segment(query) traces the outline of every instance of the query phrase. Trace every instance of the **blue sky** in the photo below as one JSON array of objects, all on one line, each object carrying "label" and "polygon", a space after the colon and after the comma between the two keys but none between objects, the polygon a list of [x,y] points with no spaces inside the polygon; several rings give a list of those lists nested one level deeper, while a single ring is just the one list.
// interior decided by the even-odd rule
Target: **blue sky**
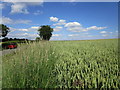
[{"label": "blue sky", "polygon": [[39,29],[41,25],[51,25],[52,28],[54,28],[53,36],[52,36],[51,40],[79,40],[94,39],[98,39],[117,38],[118,36],[118,3],[116,2],[40,2],[42,3],[36,2],[22,2],[24,3],[18,2],[3,2],[5,3],[0,3],[0,7],[2,10],[2,15],[0,18],[2,18],[2,23],[10,27],[10,31],[12,31],[6,36],[14,38],[21,38],[34,39],[39,36],[38,35],[37,33],[38,27]]}]

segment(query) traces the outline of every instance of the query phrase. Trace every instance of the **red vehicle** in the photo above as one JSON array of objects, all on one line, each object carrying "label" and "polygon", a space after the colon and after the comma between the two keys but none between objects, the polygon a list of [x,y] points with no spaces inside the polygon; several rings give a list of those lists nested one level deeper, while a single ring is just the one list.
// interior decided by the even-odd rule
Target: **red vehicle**
[{"label": "red vehicle", "polygon": [[7,44],[4,44],[2,47],[6,49],[12,49],[17,48],[17,44],[15,43],[11,43]]},{"label": "red vehicle", "polygon": [[10,49],[17,48],[17,45],[11,44],[6,47]]}]

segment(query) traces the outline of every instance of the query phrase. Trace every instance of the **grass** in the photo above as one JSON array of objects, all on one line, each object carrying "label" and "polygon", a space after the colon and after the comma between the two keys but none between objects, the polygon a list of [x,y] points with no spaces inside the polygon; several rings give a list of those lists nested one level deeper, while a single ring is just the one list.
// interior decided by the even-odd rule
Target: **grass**
[{"label": "grass", "polygon": [[3,56],[2,66],[2,87],[5,88],[120,88],[119,82],[120,78],[119,79],[118,58],[118,42],[117,38],[112,40],[104,40],[74,41],[53,41],[47,42],[49,41],[39,42],[27,43],[27,45],[22,48],[19,49],[15,52],[11,54]]}]

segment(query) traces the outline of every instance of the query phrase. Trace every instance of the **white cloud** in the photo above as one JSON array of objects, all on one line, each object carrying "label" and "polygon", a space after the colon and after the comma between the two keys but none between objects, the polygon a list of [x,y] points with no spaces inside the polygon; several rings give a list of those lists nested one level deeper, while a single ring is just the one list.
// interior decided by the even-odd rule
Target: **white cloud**
[{"label": "white cloud", "polygon": [[103,37],[107,37],[109,35],[102,35]]},{"label": "white cloud", "polygon": [[32,14],[37,15],[43,14],[43,12],[39,10],[38,10]]},{"label": "white cloud", "polygon": [[27,11],[27,7],[25,3],[13,3],[11,6],[11,12],[12,14],[16,13],[20,13],[29,14],[28,9]]},{"label": "white cloud", "polygon": [[82,25],[78,22],[68,22],[70,23],[66,23],[64,27],[68,28],[66,29],[73,32],[81,32],[83,29]]},{"label": "white cloud", "polygon": [[59,31],[64,27],[57,26],[54,28],[54,31]]},{"label": "white cloud", "polygon": [[93,30],[101,30],[106,28],[108,27],[103,27],[91,26],[92,27],[85,28],[84,27],[82,31],[86,31]]},{"label": "white cloud", "polygon": [[[82,27],[80,23],[75,23],[77,24],[69,23],[71,24],[66,24],[65,27],[69,27],[66,29],[74,32],[80,32],[92,30],[99,30],[107,28],[108,27],[101,27],[93,26],[86,28]],[[104,32],[103,31],[103,33],[104,33]]]},{"label": "white cloud", "polygon": [[50,17],[50,21],[57,22],[58,20],[58,18],[56,17]]},{"label": "white cloud", "polygon": [[52,25],[65,25],[66,24],[66,20],[62,20],[62,19],[58,21],[58,23]]},{"label": "white cloud", "polygon": [[[74,37],[92,37],[94,36],[87,33],[83,33],[81,34],[70,34],[67,36]],[[85,34],[86,34],[86,35],[85,36]]]},{"label": "white cloud", "polygon": [[73,32],[81,32],[83,29],[82,25],[78,22],[68,22],[70,23],[66,23],[64,27],[68,28],[66,29]]},{"label": "white cloud", "polygon": [[72,28],[67,28],[67,30],[74,32],[82,32],[83,28],[81,27],[70,27]]},{"label": "white cloud", "polygon": [[54,34],[51,36],[61,36],[61,34]]},{"label": "white cloud", "polygon": [[37,31],[39,27],[37,26],[32,26],[29,28],[22,28],[24,29],[20,28],[22,29],[14,28],[10,27],[10,31],[7,36],[13,38],[21,38],[34,39],[39,36],[37,33],[39,31]]},{"label": "white cloud", "polygon": [[33,21],[29,20],[26,20],[18,19],[20,20],[16,20],[15,23],[18,24],[28,24]]},{"label": "white cloud", "polygon": [[0,24],[28,24],[32,22],[31,20],[24,20],[20,19],[16,20],[12,20],[11,18],[7,17],[2,16],[4,17],[0,18]]},{"label": "white cloud", "polygon": [[41,27],[37,26],[31,26],[30,28],[22,29],[17,29],[20,31],[33,32],[37,32],[37,30]]},{"label": "white cloud", "polygon": [[112,34],[114,32],[108,32]]},{"label": "white cloud", "polygon": [[85,29],[88,30],[99,30],[107,28],[108,27],[102,27],[92,26]]},{"label": "white cloud", "polygon": [[[56,22],[58,22],[52,25],[56,26],[59,25],[64,25],[64,27],[68,30],[72,32],[82,32],[92,30],[101,30],[106,28],[108,27],[101,27],[93,26],[86,28],[82,26],[79,22],[70,22],[66,23],[66,20],[60,19],[59,22],[57,17],[50,17],[50,21]],[[58,31],[60,31],[56,29],[56,28],[53,30]]]},{"label": "white cloud", "polygon": [[24,32],[26,33],[23,32],[19,33],[15,33],[17,34],[10,33],[9,32],[7,36],[11,38],[21,38],[34,39],[37,37],[38,37],[40,36],[36,33],[35,35],[35,33],[31,34],[32,33],[28,33]]},{"label": "white cloud", "polygon": [[12,24],[13,22],[13,20],[7,17],[2,16],[4,17],[0,18],[0,24]]},{"label": "white cloud", "polygon": [[79,34],[70,34],[67,36],[74,36],[72,37],[76,36],[79,36]]},{"label": "white cloud", "polygon": [[38,26],[33,26],[27,29],[29,30],[27,31],[32,32],[36,32],[37,33],[39,28],[42,28]]},{"label": "white cloud", "polygon": [[18,31],[25,32],[31,32],[36,33],[37,31],[40,27],[38,26],[32,26],[29,28],[25,28],[19,29],[10,27],[10,32]]},{"label": "white cloud", "polygon": [[106,31],[102,31],[99,33],[108,33]]},{"label": "white cloud", "polygon": [[37,32],[37,31],[39,27],[35,26],[33,26],[29,28],[21,28],[21,29],[9,27],[10,31],[11,32],[9,33],[18,31],[23,32],[33,32],[33,33]]},{"label": "white cloud", "polygon": [[28,29],[17,29],[20,31],[28,31]]},{"label": "white cloud", "polygon": [[30,28],[35,29],[39,29],[41,27],[37,26],[33,26]]},{"label": "white cloud", "polygon": [[[28,0],[23,0],[23,2],[21,0],[16,0],[16,1],[7,1],[13,4],[11,5],[11,12],[10,12],[11,14],[15,14],[15,13],[23,13],[23,14],[29,14],[29,12],[27,8],[28,8],[28,6],[36,6],[36,5],[40,5],[41,6],[43,5],[43,0],[40,0],[40,2],[35,2],[36,0],[32,0],[32,1],[30,0],[28,1]],[[39,12],[37,12],[35,14],[38,14]],[[38,0],[37,0],[38,1]],[[31,1],[31,2],[30,2]]]},{"label": "white cloud", "polygon": [[72,27],[80,27],[82,25],[80,23],[76,22],[68,22],[70,23],[66,23],[65,26],[65,27],[69,27],[67,28]]}]

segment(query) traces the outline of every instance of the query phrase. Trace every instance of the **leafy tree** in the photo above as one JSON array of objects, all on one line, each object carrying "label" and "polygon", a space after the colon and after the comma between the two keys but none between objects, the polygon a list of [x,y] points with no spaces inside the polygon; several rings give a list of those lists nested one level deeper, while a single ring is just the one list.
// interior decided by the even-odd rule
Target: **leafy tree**
[{"label": "leafy tree", "polygon": [[53,28],[52,28],[48,25],[43,25],[43,27],[42,25],[40,29],[38,29],[39,35],[40,36],[42,40],[50,40],[51,35],[52,37]]},{"label": "leafy tree", "polygon": [[1,36],[4,37],[8,34],[9,30],[9,29],[6,25],[2,24],[0,24],[0,38]]}]

